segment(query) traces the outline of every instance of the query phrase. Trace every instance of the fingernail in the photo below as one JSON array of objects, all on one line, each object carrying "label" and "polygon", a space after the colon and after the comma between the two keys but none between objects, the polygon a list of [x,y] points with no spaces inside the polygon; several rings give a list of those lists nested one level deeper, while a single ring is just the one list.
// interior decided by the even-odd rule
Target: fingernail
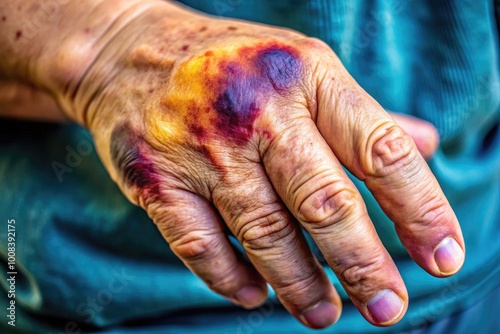
[{"label": "fingernail", "polygon": [[326,301],[322,301],[314,306],[307,310],[300,316],[302,321],[308,325],[309,327],[318,329],[323,328],[330,326],[338,320],[339,314],[339,309],[334,305]]},{"label": "fingernail", "polygon": [[464,261],[465,256],[463,250],[457,242],[453,237],[448,237],[443,239],[436,249],[434,254],[434,258],[440,272],[444,275],[451,275],[457,272],[461,267]]},{"label": "fingernail", "polygon": [[424,156],[428,158],[432,157],[434,154],[436,150],[436,142],[434,139],[430,138],[427,138],[423,140],[422,146],[423,152],[422,152]]},{"label": "fingernail", "polygon": [[260,287],[253,285],[249,285],[239,290],[234,296],[234,299],[243,306],[248,308],[252,308],[257,306],[264,302],[268,294]]},{"label": "fingernail", "polygon": [[391,323],[400,316],[402,312],[404,307],[404,303],[402,299],[395,293],[391,290],[386,289],[379,292],[374,296],[370,299],[367,305],[368,310],[376,322],[382,325]]}]

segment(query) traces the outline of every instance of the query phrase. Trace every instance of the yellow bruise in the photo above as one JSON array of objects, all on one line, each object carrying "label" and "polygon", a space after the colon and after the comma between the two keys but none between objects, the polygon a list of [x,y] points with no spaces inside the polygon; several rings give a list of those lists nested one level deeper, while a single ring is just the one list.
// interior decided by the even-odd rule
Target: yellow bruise
[{"label": "yellow bruise", "polygon": [[153,135],[159,140],[165,142],[184,142],[193,135],[188,132],[189,125],[196,125],[209,131],[216,115],[212,107],[218,93],[218,80],[225,79],[225,73],[221,73],[219,64],[221,60],[226,59],[231,50],[219,49],[190,59],[178,67],[169,83],[169,87],[161,101],[161,107],[152,111],[154,117],[150,117],[149,127]]}]

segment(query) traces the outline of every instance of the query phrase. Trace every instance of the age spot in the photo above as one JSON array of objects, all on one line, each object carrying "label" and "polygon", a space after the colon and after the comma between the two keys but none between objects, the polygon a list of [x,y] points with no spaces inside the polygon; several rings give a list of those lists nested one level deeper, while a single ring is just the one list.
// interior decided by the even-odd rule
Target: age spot
[{"label": "age spot", "polygon": [[182,46],[181,49],[183,51],[187,51],[189,49],[190,45],[186,44]]},{"label": "age spot", "polygon": [[19,40],[22,36],[22,32],[23,31],[20,30],[16,31],[15,38],[15,40]]}]

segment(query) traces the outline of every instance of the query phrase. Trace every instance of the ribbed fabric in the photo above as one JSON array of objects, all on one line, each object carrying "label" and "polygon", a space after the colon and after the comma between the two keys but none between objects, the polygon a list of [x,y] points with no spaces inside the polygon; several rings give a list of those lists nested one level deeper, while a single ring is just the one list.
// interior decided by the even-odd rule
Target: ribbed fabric
[{"label": "ribbed fabric", "polygon": [[[500,136],[497,131],[500,118],[499,37],[500,1],[456,0],[376,0],[372,1],[330,0],[183,0],[185,4],[211,14],[229,16],[293,28],[322,39],[330,45],[356,80],[387,109],[416,116],[431,121],[439,129],[442,145],[430,165],[461,222],[467,246],[467,260],[461,272],[450,279],[431,278],[410,259],[396,236],[392,225],[363,184],[355,180],[381,238],[396,262],[410,293],[410,306],[406,316],[398,326],[386,330],[373,327],[365,321],[347,300],[341,321],[327,332],[344,333],[404,332],[433,322],[470,307],[493,290],[500,280]],[[0,203],[0,217],[14,217],[18,223],[18,258],[26,281],[18,286],[18,328],[39,332],[64,332],[68,322],[73,321],[87,331],[103,327],[104,331],[116,333],[174,333],[182,332],[213,333],[246,333],[309,332],[276,304],[271,304],[273,311],[245,311],[235,307],[210,291],[176,259],[144,213],[128,203],[107,175],[93,152],[59,182],[51,166],[54,161],[65,163],[66,146],[74,148],[88,136],[75,126],[62,126],[31,134],[35,127],[9,122],[0,126]],[[129,277],[125,288],[104,299],[117,272]],[[0,231],[0,254],[6,254],[6,229]],[[346,295],[331,271],[326,271],[345,300]],[[105,301],[91,307],[88,298],[100,298]],[[1,293],[0,308],[7,305],[6,293]],[[310,244],[318,255],[317,246]],[[3,277],[0,285],[6,289]]]}]

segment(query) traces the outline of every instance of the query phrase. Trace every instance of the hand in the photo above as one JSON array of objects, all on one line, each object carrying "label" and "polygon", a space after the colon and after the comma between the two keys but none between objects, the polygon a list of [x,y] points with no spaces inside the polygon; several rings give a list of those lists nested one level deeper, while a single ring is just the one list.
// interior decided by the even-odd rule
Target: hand
[{"label": "hand", "polygon": [[[143,207],[154,221],[174,252],[214,291],[245,307],[254,307],[263,302],[267,294],[265,282],[271,284],[285,307],[308,327],[321,328],[332,324],[341,314],[340,298],[304,241],[301,227],[310,233],[360,312],[370,323],[381,326],[392,325],[401,319],[408,305],[408,296],[399,272],[377,235],[358,191],[343,170],[344,166],[367,185],[389,217],[394,221],[397,232],[412,258],[431,275],[446,277],[458,271],[464,261],[464,243],[456,217],[411,137],[350,77],[330,48],[323,43],[291,31],[235,21],[214,19],[180,10],[176,17],[168,20],[167,5],[162,3],[150,8],[128,22],[103,48],[99,56],[78,80],[61,83],[56,93],[66,111],[90,129],[103,163],[130,201]],[[242,259],[229,244],[223,228],[228,227],[245,248],[251,263]]]},{"label": "hand", "polygon": [[[59,122],[68,118],[57,104],[57,101],[49,94],[31,85],[24,84],[17,82],[0,82],[0,116],[34,120]],[[439,144],[439,137],[436,130],[432,124],[403,114],[389,113],[396,123],[404,129],[413,139],[419,151],[424,158],[428,159],[433,155]]]}]

